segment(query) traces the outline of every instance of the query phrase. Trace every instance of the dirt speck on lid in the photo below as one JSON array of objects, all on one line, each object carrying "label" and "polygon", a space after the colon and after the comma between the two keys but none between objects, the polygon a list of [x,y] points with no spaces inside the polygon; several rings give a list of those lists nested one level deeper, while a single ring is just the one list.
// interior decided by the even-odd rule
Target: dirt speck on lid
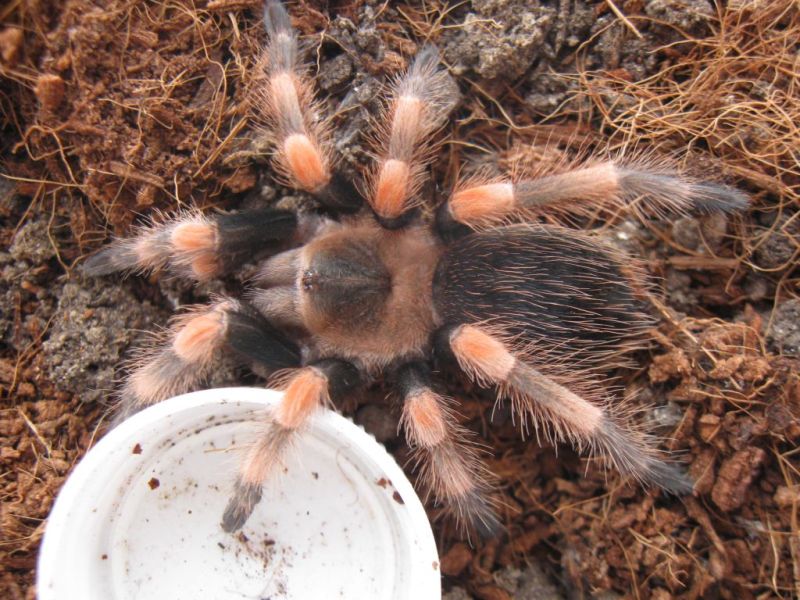
[{"label": "dirt speck on lid", "polygon": [[395,491],[392,496],[394,500],[398,503],[402,505],[406,504],[405,503],[402,497],[399,493],[400,492]]},{"label": "dirt speck on lid", "polygon": [[133,454],[137,455],[142,453],[142,447],[140,443],[136,443],[132,450],[132,454]]},{"label": "dirt speck on lid", "polygon": [[381,487],[385,489],[388,485],[392,485],[390,480],[382,477],[376,481],[376,484]]},{"label": "dirt speck on lid", "polygon": [[153,477],[148,481],[148,485],[152,491],[156,489],[160,486],[160,482],[157,478]]}]

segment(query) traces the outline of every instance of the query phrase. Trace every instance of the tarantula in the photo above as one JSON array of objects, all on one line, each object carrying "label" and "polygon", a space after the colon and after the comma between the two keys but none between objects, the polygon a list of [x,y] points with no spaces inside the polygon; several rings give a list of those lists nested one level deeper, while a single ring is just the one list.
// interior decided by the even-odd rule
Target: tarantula
[{"label": "tarantula", "polygon": [[635,201],[654,214],[681,214],[690,210],[731,212],[747,206],[745,195],[724,185],[694,181],[652,162],[615,159],[587,161],[531,180],[473,178],[455,185],[449,199],[434,212],[422,210],[421,189],[436,146],[433,139],[451,111],[451,81],[433,46],[424,46],[406,72],[394,82],[375,142],[375,163],[362,189],[337,170],[329,132],[301,61],[298,37],[282,4],[267,0],[264,18],[269,40],[262,59],[255,107],[274,138],[274,164],[284,183],[313,195],[320,210],[298,214],[274,208],[208,216],[193,211],[140,229],[133,238],[117,240],[87,260],[83,269],[91,275],[164,269],[203,282],[237,268],[256,257],[262,260],[247,301],[225,298],[179,316],[159,344],[146,351],[121,387],[123,411],[128,412],[193,388],[207,376],[224,350],[281,375],[286,392],[280,404],[265,416],[265,430],[243,458],[221,526],[229,532],[241,528],[260,499],[264,480],[276,471],[282,455],[313,412],[385,375],[402,403],[401,423],[420,470],[420,477],[437,502],[450,507],[461,522],[488,532],[497,527],[489,475],[470,436],[457,422],[451,400],[439,393],[434,366],[450,364],[479,385],[497,389],[498,400],[508,399],[524,426],[601,454],[620,471],[675,494],[688,492],[693,484],[678,466],[662,459],[647,438],[631,426],[591,375],[608,370],[632,349],[640,346],[652,321],[647,312],[647,281],[636,262],[587,232],[542,222],[538,217],[555,212],[579,213],[594,204],[629,210]]}]

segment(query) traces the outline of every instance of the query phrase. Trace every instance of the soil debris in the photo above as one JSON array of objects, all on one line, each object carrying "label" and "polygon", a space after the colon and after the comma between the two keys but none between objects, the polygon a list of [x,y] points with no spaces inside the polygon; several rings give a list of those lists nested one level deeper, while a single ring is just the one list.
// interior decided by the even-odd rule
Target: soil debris
[{"label": "soil debris", "polygon": [[726,512],[739,508],[747,502],[747,493],[766,458],[766,452],[759,448],[748,448],[739,451],[728,459],[721,466],[716,481],[711,492],[711,496],[715,504],[722,510]]},{"label": "soil debris", "polygon": [[[326,101],[343,170],[355,176],[368,166],[370,145],[364,135],[381,106],[382,83],[402,70],[426,42],[438,45],[453,76],[453,113],[426,197],[446,196],[459,169],[525,173],[543,165],[563,165],[585,152],[624,153],[636,148],[666,154],[700,175],[713,173],[752,194],[752,210],[730,218],[689,215],[670,223],[599,213],[581,223],[644,259],[653,279],[652,308],[660,323],[633,369],[613,373],[618,388],[649,408],[640,416],[695,479],[694,495],[682,499],[643,489],[569,449],[523,439],[507,407],[494,407],[493,396],[466,385],[457,396],[458,420],[487,446],[506,534],[465,544],[437,505],[427,504],[440,550],[445,599],[512,598],[553,589],[551,597],[640,598],[789,598],[797,594],[800,553],[796,519],[800,466],[800,295],[798,291],[800,99],[795,78],[800,17],[793,0],[709,2],[705,0],[475,0],[465,3],[420,2],[386,3],[360,0],[348,3],[291,3],[292,19],[307,41],[304,52]],[[258,2],[222,1],[142,5],[118,1],[64,0],[9,4],[0,34],[0,171],[0,345],[1,501],[0,596],[34,599],[34,566],[48,510],[71,468],[106,428],[107,400],[140,332],[165,323],[172,310],[215,293],[238,294],[248,273],[206,287],[179,284],[164,277],[81,281],[75,268],[86,254],[156,211],[190,206],[222,210],[273,205],[310,210],[311,199],[275,184],[268,166],[269,141],[253,121],[249,93],[264,36]],[[340,407],[383,441],[402,465],[412,459],[380,382],[370,396]],[[224,365],[211,384],[229,383],[240,370]]]},{"label": "soil debris", "polygon": [[457,27],[458,33],[455,39],[449,40],[445,48],[445,56],[452,63],[455,74],[462,75],[468,70],[474,70],[482,79],[493,80],[502,76],[504,81],[511,82],[525,73],[531,66],[554,23],[555,11],[536,1],[524,0],[477,0],[471,3],[474,12],[468,12]]},{"label": "soil debris", "polygon": [[772,326],[769,331],[768,339],[777,352],[786,355],[794,357],[800,357],[800,299],[792,298],[780,304],[773,313],[773,321]]},{"label": "soil debris", "polygon": [[142,333],[163,322],[165,313],[138,299],[124,286],[112,285],[95,280],[66,283],[58,292],[59,301],[51,320],[48,339],[43,343],[41,358],[41,371],[68,389],[82,391],[82,399],[87,402],[103,401],[113,395],[117,379],[116,374],[129,350]]}]

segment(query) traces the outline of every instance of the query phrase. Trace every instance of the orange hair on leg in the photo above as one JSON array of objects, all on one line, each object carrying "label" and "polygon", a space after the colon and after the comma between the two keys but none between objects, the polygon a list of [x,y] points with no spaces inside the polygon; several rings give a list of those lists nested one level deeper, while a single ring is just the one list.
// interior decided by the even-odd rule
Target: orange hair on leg
[{"label": "orange hair on leg", "polygon": [[472,526],[483,535],[493,534],[498,529],[498,522],[490,496],[490,475],[482,462],[475,446],[469,442],[469,433],[458,425],[447,401],[428,387],[428,369],[419,363],[409,363],[398,370],[398,383],[403,391],[403,409],[401,424],[420,470],[420,478],[429,492],[455,514],[461,527]]},{"label": "orange hair on leg", "polygon": [[329,402],[328,389],[328,381],[324,374],[312,367],[307,367],[298,371],[290,379],[282,400],[275,412],[275,420],[280,426],[290,429],[296,429],[303,425],[306,421],[319,407],[323,406]]},{"label": "orange hair on leg", "polygon": [[471,325],[464,325],[455,330],[451,335],[450,342],[451,348],[462,369],[478,380],[495,383],[505,381],[516,364],[516,359],[509,351],[504,342],[477,326]]},{"label": "orange hair on leg", "polygon": [[500,337],[476,325],[466,325],[456,328],[450,335],[450,348],[463,370],[473,379],[485,385],[495,385],[498,389],[498,399],[511,398],[515,411],[523,417],[523,424],[532,421],[537,430],[540,424],[557,440],[569,440],[579,449],[587,445],[592,450],[601,450],[603,454],[617,469],[642,481],[652,483],[674,493],[683,493],[691,489],[691,482],[676,465],[659,459],[657,453],[648,443],[647,439],[621,424],[608,412],[607,405],[599,405],[585,399],[532,366],[526,360],[517,358]]},{"label": "orange hair on leg", "polygon": [[419,203],[418,193],[422,184],[425,168],[435,150],[430,144],[431,137],[443,123],[451,107],[452,91],[449,75],[439,67],[439,53],[431,46],[427,46],[419,53],[406,73],[396,81],[390,102],[383,112],[381,120],[384,125],[376,145],[377,164],[369,178],[370,184],[369,202],[378,216],[387,219],[395,219]]},{"label": "orange hair on leg", "polygon": [[410,179],[411,175],[409,163],[395,159],[388,159],[381,164],[377,182],[372,200],[373,207],[378,214],[385,218],[395,218],[401,215],[406,208],[406,202],[408,195],[408,190],[412,183]]},{"label": "orange hair on leg", "polygon": [[257,77],[251,105],[255,112],[255,120],[265,125],[276,146],[275,165],[284,183],[289,186],[316,194],[326,187],[331,180],[330,153],[327,147],[329,137],[326,122],[319,118],[319,107],[313,98],[312,87],[304,68],[298,60],[298,39],[285,8],[279,2],[268,2],[265,11],[265,23],[269,37],[269,43],[259,63],[262,73]]},{"label": "orange hair on leg", "polygon": [[223,515],[222,526],[225,531],[232,532],[242,527],[261,498],[263,482],[274,472],[292,441],[311,415],[319,408],[329,402],[328,377],[321,369],[309,366],[291,372],[283,397],[277,407],[271,410],[265,423],[266,429],[254,444],[250,447],[241,464],[232,496]]},{"label": "orange hair on leg", "polygon": [[545,212],[549,214],[580,215],[604,207],[611,210],[632,210],[646,216],[665,217],[669,215],[680,215],[694,209],[706,212],[729,212],[745,208],[749,199],[739,191],[720,184],[694,181],[680,173],[676,165],[667,160],[625,157],[613,160],[574,162],[560,173],[544,174],[536,178],[485,184],[474,182],[459,186],[448,204],[447,209],[454,220],[468,226],[484,226],[498,223],[513,215],[535,217]]},{"label": "orange hair on leg", "polygon": [[176,355],[187,363],[207,362],[224,337],[224,313],[215,309],[210,312],[197,315],[188,320],[175,335],[172,342],[172,348]]},{"label": "orange hair on leg", "polygon": [[237,310],[238,304],[232,300],[222,300],[210,306],[195,307],[174,319],[171,328],[166,332],[152,336],[150,345],[146,347],[131,361],[130,372],[120,392],[123,416],[140,407],[159,402],[171,396],[186,392],[209,374],[219,350],[225,342],[227,333],[227,311]]},{"label": "orange hair on leg", "polygon": [[513,184],[504,182],[497,182],[465,187],[455,191],[449,202],[449,209],[452,216],[456,221],[468,225],[473,226],[500,221],[515,210],[516,204]]},{"label": "orange hair on leg", "polygon": [[296,133],[287,137],[283,143],[283,154],[288,167],[299,187],[310,192],[314,192],[325,186],[330,179],[327,164],[321,151],[306,134]]}]

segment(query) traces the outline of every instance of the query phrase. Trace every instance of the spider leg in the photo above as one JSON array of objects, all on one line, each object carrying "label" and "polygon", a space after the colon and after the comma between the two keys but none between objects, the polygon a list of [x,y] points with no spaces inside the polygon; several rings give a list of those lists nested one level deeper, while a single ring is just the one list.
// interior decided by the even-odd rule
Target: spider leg
[{"label": "spider leg", "polygon": [[208,376],[219,357],[219,352],[225,348],[233,351],[242,359],[263,364],[274,370],[300,366],[300,352],[298,347],[270,324],[261,314],[244,304],[233,300],[225,299],[208,306],[199,307],[177,317],[168,331],[157,339],[159,343],[143,350],[135,360],[133,369],[122,387],[120,413],[125,416],[141,408],[158,402],[172,396],[189,391]]},{"label": "spider leg", "polygon": [[357,369],[349,362],[337,359],[322,359],[292,373],[281,402],[266,415],[265,430],[247,452],[240,466],[233,493],[222,518],[222,528],[227,532],[236,531],[243,526],[261,498],[263,483],[275,470],[285,452],[309,418],[317,409],[339,399],[360,385],[361,377]]},{"label": "spider leg", "polygon": [[262,62],[264,73],[256,89],[255,107],[258,118],[269,125],[275,140],[275,165],[285,181],[289,186],[312,193],[325,207],[341,212],[355,212],[362,206],[362,200],[353,184],[339,173],[332,170],[329,134],[313,97],[312,85],[298,57],[298,38],[285,7],[277,0],[266,0],[264,12],[264,21],[269,40]]},{"label": "spider leg", "polygon": [[200,281],[206,281],[227,272],[252,258],[258,251],[292,240],[298,228],[298,217],[290,211],[271,209],[260,209],[240,213],[205,216],[198,212],[188,212],[164,223],[141,227],[133,237],[116,240],[87,259],[82,266],[83,272],[93,277],[120,271],[150,272],[166,267],[179,275]]},{"label": "spider leg", "polygon": [[480,384],[497,386],[500,396],[510,398],[516,412],[526,419],[530,418],[535,426],[547,424],[557,440],[567,439],[579,448],[599,449],[617,469],[645,483],[653,484],[671,493],[682,494],[691,492],[693,484],[678,466],[659,459],[656,451],[637,435],[620,424],[605,407],[588,401],[544,374],[516,355],[502,338],[479,325],[461,325],[440,329],[436,335],[437,351],[446,357],[453,357],[469,377]]},{"label": "spider leg", "polygon": [[451,108],[452,90],[448,73],[439,67],[439,53],[435,47],[428,45],[421,50],[408,70],[395,84],[390,101],[381,118],[381,122],[389,124],[379,133],[377,164],[369,179],[369,202],[382,225],[389,228],[401,227],[406,224],[416,203],[426,167],[435,148],[430,145],[430,138],[443,124]]},{"label": "spider leg", "polygon": [[[438,215],[438,228],[445,233],[463,227],[482,227],[499,223],[514,215],[537,215],[540,211],[557,210],[578,215],[593,204],[603,203],[622,208],[632,207],[657,216],[680,214],[693,210],[705,213],[716,212],[732,212],[746,208],[749,200],[746,195],[735,189],[721,184],[695,181],[667,168],[644,164],[628,163],[616,159],[592,164],[586,164],[563,173],[545,176],[537,179],[519,181],[503,180],[487,182],[467,182],[457,187],[448,203],[442,206]],[[642,197],[641,209],[630,203]]]},{"label": "spider leg", "polygon": [[296,286],[285,285],[263,289],[257,289],[249,293],[249,302],[264,315],[268,316],[270,322],[281,327],[303,327],[303,321],[299,311],[299,298]]},{"label": "spider leg", "polygon": [[429,493],[433,494],[436,501],[453,510],[461,526],[472,526],[483,538],[491,537],[499,531],[500,525],[490,497],[491,477],[474,444],[469,443],[468,432],[457,424],[446,399],[432,390],[429,368],[422,362],[413,362],[402,365],[397,372],[396,390],[404,402],[401,422],[408,442],[414,453],[414,461],[419,466],[420,478]]}]

